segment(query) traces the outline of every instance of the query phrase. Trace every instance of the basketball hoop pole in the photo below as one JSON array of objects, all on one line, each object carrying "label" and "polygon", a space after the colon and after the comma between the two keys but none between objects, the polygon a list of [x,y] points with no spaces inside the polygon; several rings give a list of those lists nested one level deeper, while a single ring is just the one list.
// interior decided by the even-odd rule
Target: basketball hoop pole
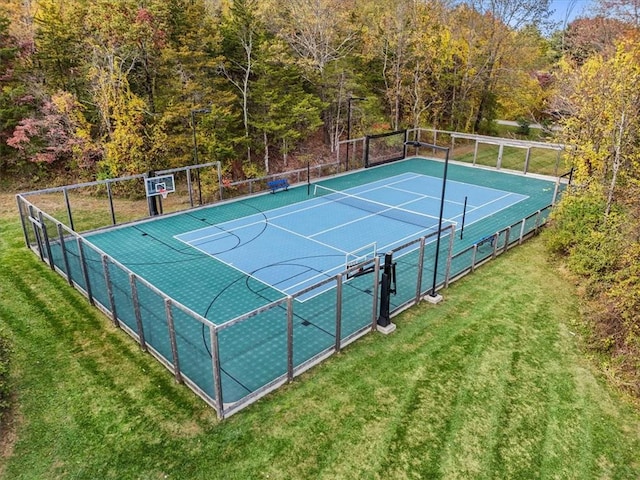
[{"label": "basketball hoop pole", "polygon": [[386,253],[384,261],[383,272],[380,284],[381,291],[380,298],[380,313],[376,323],[380,326],[384,328],[389,326],[390,322],[390,295],[396,293],[395,278],[395,266],[391,253]]},{"label": "basketball hoop pole", "polygon": [[[156,196],[150,195],[149,190],[147,193],[147,201],[148,205],[149,213],[150,216],[154,216],[158,215],[159,211],[158,210],[158,206],[155,197]],[[146,177],[148,178],[152,178],[156,176],[154,171],[148,171]]]},{"label": "basketball hoop pole", "polygon": [[441,237],[445,198],[447,174],[449,159],[449,153],[450,149],[447,147],[442,147],[432,144],[416,141],[409,141],[405,142],[405,146],[413,146],[417,148],[422,147],[426,147],[445,152],[445,157],[440,205],[437,236],[436,241],[436,250],[435,254],[433,278],[432,288],[429,294],[430,300],[433,303],[437,303],[441,299],[436,292],[438,266]]}]

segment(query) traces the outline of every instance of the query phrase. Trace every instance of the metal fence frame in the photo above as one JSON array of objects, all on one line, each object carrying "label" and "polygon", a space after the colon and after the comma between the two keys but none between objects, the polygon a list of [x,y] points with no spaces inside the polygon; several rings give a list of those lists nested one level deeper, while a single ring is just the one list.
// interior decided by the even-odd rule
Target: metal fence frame
[{"label": "metal fence frame", "polygon": [[438,135],[448,137],[451,159],[455,159],[455,143],[456,139],[460,139],[469,140],[474,142],[474,156],[471,165],[476,166],[479,145],[493,145],[499,147],[496,159],[495,169],[500,170],[502,168],[502,163],[504,147],[509,147],[521,149],[526,151],[526,155],[523,167],[522,173],[526,174],[531,173],[543,173],[541,172],[535,172],[535,167],[531,163],[531,150],[534,148],[557,151],[554,169],[554,176],[559,176],[561,154],[567,149],[566,145],[553,143],[496,137],[434,129],[419,128],[409,130],[414,136],[415,140],[421,141],[426,135],[431,138],[431,143],[438,144]]},{"label": "metal fence frame", "polygon": [[[111,185],[117,181],[145,178],[140,175],[25,193],[15,195],[26,244],[41,260],[62,276],[110,319],[115,326],[125,331],[170,371],[177,382],[185,384],[217,412],[218,417],[222,419],[239,411],[322,361],[362,336],[376,330],[379,296],[380,258],[368,261],[374,272],[371,281],[370,308],[351,333],[343,334],[343,311],[347,305],[343,297],[343,286],[346,279],[363,265],[355,266],[329,279],[240,316],[223,324],[215,324],[174,299],[95,246],[73,229],[73,219],[68,194],[69,190],[81,186],[106,185],[112,223],[117,222],[111,194]],[[286,312],[286,369],[263,385],[236,401],[226,402],[221,370],[219,337],[227,330],[275,309]],[[453,252],[455,225],[448,225],[440,234],[449,239],[443,245],[446,260],[435,274],[439,277],[437,289],[442,289],[537,233],[544,224],[553,205],[549,205],[518,222],[494,233],[490,240],[491,248],[487,249],[484,242],[478,242],[460,252]],[[315,352],[312,356],[297,364],[293,360],[296,346],[293,331],[294,316],[297,306],[294,299],[331,283],[335,283],[335,343]],[[418,303],[430,292],[431,288],[423,288],[425,274],[429,267],[427,251],[433,244],[436,232],[393,249],[394,256],[409,252],[397,275],[407,284],[409,293],[395,302],[390,312],[393,316]],[[200,372],[189,371],[181,360],[185,354],[185,345],[176,333],[175,323],[177,314],[185,321],[196,322],[208,331],[211,348],[211,378],[195,379]],[[31,194],[54,192],[63,192],[70,226],[65,225],[27,200]],[[273,178],[294,178],[297,184],[305,175],[310,180],[309,168],[233,184],[246,185],[250,193],[262,190],[261,183]],[[189,180],[193,169],[212,167],[217,168],[221,200],[225,197],[219,163],[214,163],[164,171],[157,174],[185,171]],[[127,276],[129,292],[118,291],[114,276]],[[116,306],[116,295],[125,295],[128,301],[126,312]],[[153,322],[144,316],[143,311],[153,310]],[[166,334],[158,338],[153,329],[159,329]],[[94,258],[93,271],[89,265],[88,257]],[[190,189],[190,203],[193,208],[193,193]],[[560,183],[557,179],[555,201]],[[153,302],[141,294],[142,289]],[[331,168],[341,170],[337,164]],[[100,271],[95,270],[99,262]],[[323,171],[318,167],[318,175]]]}]

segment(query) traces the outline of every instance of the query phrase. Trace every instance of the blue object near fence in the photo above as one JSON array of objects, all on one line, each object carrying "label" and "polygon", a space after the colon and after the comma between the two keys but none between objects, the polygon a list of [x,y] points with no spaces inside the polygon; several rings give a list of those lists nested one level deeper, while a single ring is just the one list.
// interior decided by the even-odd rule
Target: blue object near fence
[{"label": "blue object near fence", "polygon": [[279,189],[287,190],[289,186],[287,179],[275,179],[277,180],[269,181],[267,186],[271,189],[271,193],[274,193]]},{"label": "blue object near fence", "polygon": [[492,234],[481,238],[481,239],[476,242],[477,246],[480,247],[489,242],[492,247],[495,246],[496,236],[496,234]]}]

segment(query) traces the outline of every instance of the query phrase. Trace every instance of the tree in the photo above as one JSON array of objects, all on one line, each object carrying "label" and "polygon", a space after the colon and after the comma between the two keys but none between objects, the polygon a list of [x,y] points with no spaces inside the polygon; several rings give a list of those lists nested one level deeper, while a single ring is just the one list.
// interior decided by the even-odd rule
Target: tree
[{"label": "tree", "polygon": [[[355,9],[353,0],[273,0],[273,9],[269,11],[272,17],[269,23],[273,32],[287,43],[294,53],[307,81],[314,87],[315,92],[326,106],[322,114],[325,137],[325,142],[333,147],[337,140],[336,136],[340,105],[344,94],[345,71],[349,66],[341,64],[352,51],[355,46],[361,27],[355,25]],[[279,14],[274,17],[276,10]]]},{"label": "tree", "polygon": [[207,11],[203,1],[172,1],[168,8],[172,21],[166,35],[166,41],[162,49],[161,61],[158,65],[156,81],[156,122],[162,124],[166,134],[164,146],[166,159],[170,166],[182,166],[193,162],[191,111],[195,109],[206,108],[215,104],[226,107],[228,82],[219,76],[218,68],[224,59],[220,56],[221,31],[217,17]]},{"label": "tree", "polygon": [[635,27],[640,27],[640,0],[599,0],[599,8],[603,15],[610,18],[616,18]]},{"label": "tree", "polygon": [[53,92],[60,90],[72,92],[80,99],[86,96],[86,78],[84,70],[86,66],[83,39],[85,17],[87,13],[87,4],[81,0],[62,1],[58,0],[39,0],[34,20],[37,27],[35,35],[35,57],[38,63],[39,79],[47,89]]},{"label": "tree", "polygon": [[298,68],[286,55],[286,48],[278,42],[273,42],[268,52],[265,52],[265,58],[257,67],[258,78],[255,82],[251,99],[255,110],[251,124],[262,135],[264,154],[264,166],[267,174],[270,170],[270,146],[277,145],[282,155],[286,166],[288,154],[298,141],[322,125],[322,121],[320,117],[323,107],[322,102],[314,95],[305,91]]},{"label": "tree", "polygon": [[636,38],[632,37],[619,44],[614,57],[607,59],[597,55],[588,60],[580,69],[574,83],[575,87],[565,102],[569,114],[564,121],[564,141],[576,147],[572,157],[576,172],[576,181],[601,191],[606,198],[605,216],[611,211],[611,206],[617,199],[616,193],[619,185],[637,188],[640,184],[640,120],[637,115],[640,108],[640,93],[637,88],[640,81],[640,45]]},{"label": "tree", "polygon": [[21,50],[18,39],[10,33],[10,21],[8,17],[0,15],[0,173],[5,174],[15,159],[15,150],[6,143],[13,135],[20,121],[32,111],[35,98],[28,92],[19,75],[21,56],[26,53]]},{"label": "tree", "polygon": [[555,85],[554,78],[551,73],[552,66],[548,61],[547,52],[549,48],[549,43],[540,33],[537,28],[527,27],[515,33],[516,39],[514,43],[519,46],[514,55],[506,56],[501,63],[502,73],[496,81],[497,106],[496,111],[501,118],[512,119],[522,118],[531,123],[544,122],[549,116],[549,103],[554,91]]},{"label": "tree", "polygon": [[596,54],[600,54],[606,57],[615,54],[616,44],[624,35],[629,28],[627,24],[615,19],[599,16],[594,18],[579,18],[570,23],[566,31],[564,38],[565,42],[564,47],[564,53],[570,57],[576,64],[581,65],[590,57]]},{"label": "tree", "polygon": [[262,27],[255,13],[258,5],[257,0],[232,0],[232,5],[222,24],[223,32],[223,51],[226,61],[220,65],[221,72],[238,91],[242,106],[242,114],[247,152],[247,161],[251,162],[251,155],[249,111],[249,101],[251,81],[254,74],[257,53],[260,47],[262,32]]},{"label": "tree", "polygon": [[24,153],[26,159],[38,163],[54,164],[58,167],[63,167],[70,169],[80,168],[86,170],[91,169],[101,156],[99,149],[92,143],[89,132],[90,127],[83,114],[81,106],[72,94],[61,91],[45,101],[39,111],[37,116],[21,120],[15,129],[12,137],[7,140],[7,145]]},{"label": "tree", "polygon": [[549,0],[467,0],[463,2],[472,10],[465,15],[464,9],[458,11],[464,14],[462,18],[466,20],[463,31],[467,37],[471,63],[469,67],[472,72],[468,78],[475,85],[474,89],[477,96],[474,107],[475,114],[472,130],[479,131],[483,121],[491,122],[495,117],[495,113],[498,105],[496,88],[502,74],[509,74],[501,68],[504,58],[516,55],[518,50],[518,37],[514,33],[531,24],[543,21],[549,16]]}]

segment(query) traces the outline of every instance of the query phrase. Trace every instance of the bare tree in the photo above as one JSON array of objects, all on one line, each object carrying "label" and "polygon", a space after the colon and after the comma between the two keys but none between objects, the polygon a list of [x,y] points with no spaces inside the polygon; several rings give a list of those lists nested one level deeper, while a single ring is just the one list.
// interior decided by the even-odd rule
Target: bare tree
[{"label": "bare tree", "polygon": [[[297,56],[300,65],[308,81],[314,85],[321,100],[328,105],[322,115],[324,124],[325,140],[333,147],[336,141],[334,137],[336,117],[334,113],[340,103],[331,98],[335,92],[342,84],[342,71],[334,66],[351,52],[358,34],[359,27],[355,26],[351,20],[354,6],[352,1],[338,0],[275,0],[269,24],[275,34],[284,40]],[[272,15],[277,10],[278,15]]]},{"label": "bare tree", "polygon": [[612,18],[616,18],[637,27],[640,26],[640,0],[599,0],[599,6],[597,9],[602,15]]},{"label": "bare tree", "polygon": [[529,25],[541,23],[550,17],[549,0],[465,0],[458,3],[468,6],[477,14],[468,17],[475,25],[469,25],[470,30],[481,32],[482,36],[481,41],[485,45],[484,50],[475,60],[476,80],[479,84],[479,98],[473,126],[473,130],[477,131],[486,115],[491,113],[497,80],[497,76],[501,73],[499,66],[501,59],[505,56],[514,54],[515,50],[511,40],[513,39],[512,32],[520,30]]}]

